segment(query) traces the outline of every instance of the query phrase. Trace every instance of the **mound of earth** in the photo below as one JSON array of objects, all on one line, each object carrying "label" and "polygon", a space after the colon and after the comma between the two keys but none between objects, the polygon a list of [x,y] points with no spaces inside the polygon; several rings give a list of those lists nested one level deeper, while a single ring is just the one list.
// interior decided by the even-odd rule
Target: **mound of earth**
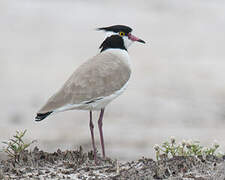
[{"label": "mound of earth", "polygon": [[25,151],[21,153],[18,162],[12,159],[4,160],[0,161],[0,179],[73,179],[92,180],[97,179],[99,180],[104,179],[125,180],[129,179],[134,180],[138,179],[145,180],[163,179],[178,180],[225,180],[225,157],[220,158],[213,156],[201,157],[203,156],[195,157],[191,156],[187,157],[174,157],[169,159],[165,157],[158,161],[144,157],[136,161],[126,162],[122,163],[108,158],[104,160],[98,154],[98,164],[95,165],[92,152],[85,153],[82,149],[71,151],[62,151],[59,149],[53,153],[44,152],[36,147],[31,151]]}]

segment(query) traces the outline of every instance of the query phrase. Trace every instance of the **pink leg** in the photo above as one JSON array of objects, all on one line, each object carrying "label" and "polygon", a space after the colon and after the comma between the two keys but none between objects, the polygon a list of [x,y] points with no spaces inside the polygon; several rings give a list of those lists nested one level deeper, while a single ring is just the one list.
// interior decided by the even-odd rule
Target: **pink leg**
[{"label": "pink leg", "polygon": [[89,124],[91,133],[92,143],[93,148],[94,152],[94,157],[95,163],[97,163],[96,150],[95,142],[94,138],[94,134],[93,129],[94,129],[94,125],[92,121],[92,111],[90,111],[90,120]]},{"label": "pink leg", "polygon": [[98,121],[98,125],[100,134],[100,138],[102,150],[103,158],[105,158],[105,154],[104,141],[102,127],[102,122],[104,113],[104,109],[105,108],[101,109],[100,116]]}]

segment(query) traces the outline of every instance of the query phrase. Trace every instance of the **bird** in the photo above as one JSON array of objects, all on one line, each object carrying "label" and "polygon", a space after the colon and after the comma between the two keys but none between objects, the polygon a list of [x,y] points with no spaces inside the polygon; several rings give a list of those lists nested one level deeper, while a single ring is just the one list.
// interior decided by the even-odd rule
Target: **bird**
[{"label": "bird", "polygon": [[143,40],[133,35],[131,27],[124,25],[113,25],[110,26],[95,29],[97,30],[105,32],[105,38],[99,47],[100,51],[98,54],[91,58],[90,58],[77,68],[74,72],[59,90],[54,94],[48,100],[37,113],[34,121],[41,121],[50,115],[60,112],[71,110],[85,110],[89,111],[89,126],[90,130],[95,163],[97,163],[97,151],[94,136],[94,126],[92,118],[92,111],[100,111],[98,122],[98,126],[100,135],[100,140],[103,158],[105,159],[105,149],[102,126],[103,124],[103,119],[105,108],[111,101],[123,93],[127,86],[131,75],[131,61],[128,52],[128,47],[134,42],[146,43]]}]

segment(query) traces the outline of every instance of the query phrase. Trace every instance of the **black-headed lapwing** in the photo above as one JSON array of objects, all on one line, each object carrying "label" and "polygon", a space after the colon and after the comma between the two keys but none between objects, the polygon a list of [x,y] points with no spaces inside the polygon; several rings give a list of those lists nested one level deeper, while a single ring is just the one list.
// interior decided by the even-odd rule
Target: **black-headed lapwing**
[{"label": "black-headed lapwing", "polygon": [[95,161],[97,164],[96,149],[93,130],[94,126],[92,120],[92,111],[95,110],[100,111],[100,116],[98,122],[103,157],[105,158],[105,152],[102,128],[102,121],[105,107],[114,99],[124,92],[127,86],[131,73],[131,65],[130,57],[127,50],[130,45],[135,41],[145,43],[144,41],[131,34],[132,30],[130,27],[122,25],[115,25],[97,29],[106,32],[106,38],[100,46],[100,53],[86,61],[86,62],[76,69],[74,73],[70,77],[64,84],[61,89],[52,96],[43,107],[39,110],[35,119],[37,121],[41,121],[51,114],[64,111],[77,109],[78,110],[88,110],[90,113],[90,128]]}]

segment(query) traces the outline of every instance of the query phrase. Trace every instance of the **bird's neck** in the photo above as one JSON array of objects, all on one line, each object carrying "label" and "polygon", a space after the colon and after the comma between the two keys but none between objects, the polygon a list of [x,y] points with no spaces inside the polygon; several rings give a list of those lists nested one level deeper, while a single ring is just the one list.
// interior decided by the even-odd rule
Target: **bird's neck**
[{"label": "bird's neck", "polygon": [[130,57],[127,51],[123,49],[115,48],[109,48],[105,50],[101,53],[111,54],[119,59],[121,59],[122,62],[126,64],[127,64],[127,66],[131,69],[132,67]]},{"label": "bird's neck", "polygon": [[127,51],[126,47],[125,47],[123,38],[118,35],[113,35],[111,36],[106,38],[103,42],[100,47],[101,51],[102,52],[108,49],[118,49],[125,50]]}]

